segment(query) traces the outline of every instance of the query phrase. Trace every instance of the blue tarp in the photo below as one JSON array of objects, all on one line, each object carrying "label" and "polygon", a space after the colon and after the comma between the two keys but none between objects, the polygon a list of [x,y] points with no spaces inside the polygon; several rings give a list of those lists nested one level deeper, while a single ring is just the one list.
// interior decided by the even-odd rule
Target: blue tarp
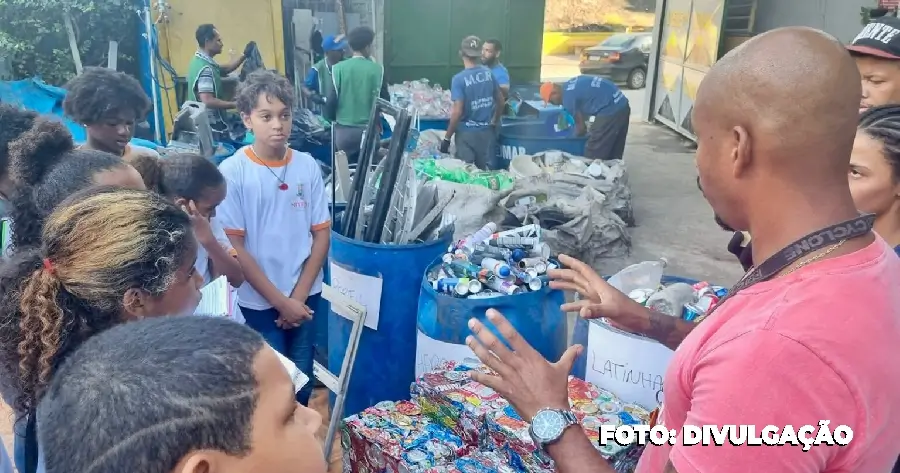
[{"label": "blue tarp", "polygon": [[[83,143],[86,139],[86,132],[83,126],[76,123],[64,116],[62,105],[66,93],[64,89],[46,84],[38,78],[33,78],[17,81],[0,81],[0,102],[14,104],[21,107],[32,110],[47,116],[52,116],[63,122],[71,132],[76,143]],[[155,149],[158,145],[150,141],[134,138],[131,143]]]}]

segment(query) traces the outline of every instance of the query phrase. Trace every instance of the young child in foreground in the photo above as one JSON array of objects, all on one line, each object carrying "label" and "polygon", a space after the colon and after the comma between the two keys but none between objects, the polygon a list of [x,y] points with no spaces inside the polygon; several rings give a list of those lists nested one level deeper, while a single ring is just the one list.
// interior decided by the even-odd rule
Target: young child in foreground
[{"label": "young child in foreground", "polygon": [[38,411],[38,431],[46,456],[46,473],[220,473],[243,472],[276,473],[326,473],[327,467],[320,442],[314,437],[323,420],[314,410],[299,405],[295,399],[296,388],[283,363],[257,332],[228,320],[189,316],[149,319],[114,327],[84,342],[64,363],[52,379]]},{"label": "young child in foreground", "polygon": [[[227,182],[227,195],[218,209],[217,216],[235,248],[247,282],[239,290],[240,309],[247,324],[259,332],[271,346],[295,363],[311,379],[314,353],[313,309],[319,305],[323,276],[322,269],[330,244],[330,216],[320,169],[313,156],[289,149],[287,143],[291,130],[294,99],[291,85],[286,79],[268,71],[259,71],[250,75],[237,91],[236,103],[244,123],[254,134],[256,142],[239,150],[219,167]],[[313,385],[309,384],[298,394],[298,402],[307,405]]]},{"label": "young child in foreground", "polygon": [[225,198],[227,188],[224,176],[212,162],[202,156],[193,154],[179,154],[162,159],[147,155],[139,155],[125,158],[141,175],[147,188],[167,197],[186,211],[191,218],[195,235],[200,245],[195,268],[202,278],[204,286],[220,276],[225,275],[232,286],[236,288],[243,284],[244,277],[240,264],[235,257],[236,253],[223,229],[215,217],[217,208]]}]

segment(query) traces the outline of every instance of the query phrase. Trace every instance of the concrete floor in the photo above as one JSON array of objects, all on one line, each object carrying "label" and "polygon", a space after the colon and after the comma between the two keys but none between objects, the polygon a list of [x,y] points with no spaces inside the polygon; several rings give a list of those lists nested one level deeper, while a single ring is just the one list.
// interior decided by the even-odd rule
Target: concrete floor
[{"label": "concrete floor", "polygon": [[697,188],[692,143],[659,125],[633,122],[630,127],[625,156],[633,198],[637,226],[632,229],[633,253],[625,263],[665,257],[669,263],[667,274],[706,280],[716,284],[729,286],[744,274],[737,261],[725,248],[732,234],[722,231],[713,220],[713,212]]},{"label": "concrete floor", "polygon": [[[731,234],[720,230],[713,220],[713,213],[697,188],[692,143],[664,127],[641,122],[640,115],[644,105],[645,89],[636,90],[622,89],[632,108],[631,124],[625,154],[633,196],[637,227],[631,230],[634,247],[631,257],[620,262],[620,268],[634,262],[665,257],[670,265],[667,274],[700,279],[727,286],[733,284],[743,273],[738,263],[725,249]],[[542,80],[561,81],[579,74],[578,56],[544,56],[542,70]]]}]

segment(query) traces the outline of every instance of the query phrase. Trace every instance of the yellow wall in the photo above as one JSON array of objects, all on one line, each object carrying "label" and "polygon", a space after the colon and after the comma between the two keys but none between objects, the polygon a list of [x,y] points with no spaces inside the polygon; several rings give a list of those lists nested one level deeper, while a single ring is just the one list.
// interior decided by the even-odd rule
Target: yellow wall
[{"label": "yellow wall", "polygon": [[[566,55],[577,53],[581,49],[594,46],[616,33],[602,32],[591,32],[571,33],[544,31],[543,40],[542,55]],[[626,31],[630,31],[634,27],[642,27],[649,31],[654,25],[655,13],[633,12],[621,12],[604,15],[598,19],[598,23],[610,25],[626,25]]]},{"label": "yellow wall", "polygon": [[575,54],[577,50],[597,45],[614,34],[610,32],[593,32],[577,33],[555,32],[543,32],[543,38],[542,55],[562,55]]},{"label": "yellow wall", "polygon": [[[197,48],[195,33],[197,26],[206,23],[213,23],[223,38],[224,52],[216,58],[220,63],[230,62],[230,50],[234,50],[235,57],[241,54],[247,42],[256,41],[266,67],[274,68],[284,74],[285,66],[281,0],[166,0],[169,6],[168,21],[158,23],[160,51],[162,56],[174,67],[180,77],[186,76],[188,65]],[[171,132],[172,117],[177,113],[175,91],[168,90],[168,101],[165,92],[161,90],[167,134]],[[173,85],[171,79],[163,70],[158,73],[163,86],[170,89]]]}]

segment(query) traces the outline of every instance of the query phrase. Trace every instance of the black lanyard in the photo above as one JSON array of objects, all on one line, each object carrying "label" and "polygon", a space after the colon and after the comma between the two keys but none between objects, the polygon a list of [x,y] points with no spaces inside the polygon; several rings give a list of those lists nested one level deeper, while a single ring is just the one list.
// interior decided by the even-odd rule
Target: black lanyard
[{"label": "black lanyard", "polygon": [[737,283],[730,289],[727,295],[723,298],[705,314],[704,319],[726,301],[740,291],[757,283],[768,280],[799,260],[826,247],[837,244],[843,241],[863,236],[870,232],[874,224],[875,214],[865,214],[811,233],[787,246],[752,269]]}]

